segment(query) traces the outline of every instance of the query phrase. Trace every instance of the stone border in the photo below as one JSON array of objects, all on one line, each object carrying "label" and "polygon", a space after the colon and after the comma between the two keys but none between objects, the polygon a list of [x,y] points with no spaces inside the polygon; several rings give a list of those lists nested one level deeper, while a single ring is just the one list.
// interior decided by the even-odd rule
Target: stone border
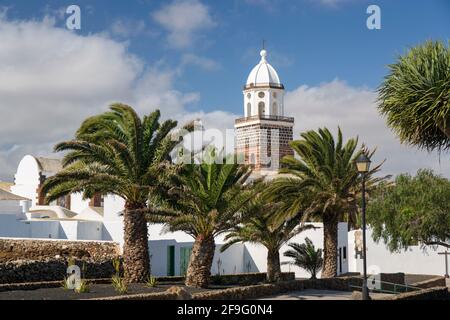
[{"label": "stone border", "polygon": [[[191,300],[234,300],[253,299],[280,294],[292,291],[301,291],[305,289],[322,289],[341,290],[342,283],[339,283],[338,286],[333,286],[333,280],[338,278],[331,279],[305,280],[286,281],[273,284],[265,284],[231,288],[220,290],[214,290],[206,292],[196,293],[188,296],[184,296],[177,291],[185,292],[182,288],[175,287],[175,293],[172,288],[165,292],[157,293],[130,295],[101,298],[95,300]],[[445,300],[450,299],[450,294],[447,287],[435,287],[412,292],[402,293],[395,295],[387,295],[372,300]]]},{"label": "stone border", "polygon": [[[38,282],[43,282],[62,281],[66,275],[67,269],[69,263],[68,259],[62,258],[57,259],[35,260],[18,260],[4,263],[0,263],[0,284],[14,284]],[[85,259],[78,259],[76,258],[72,261],[81,268],[83,279],[89,279],[110,278],[115,272],[111,259],[101,260],[95,260],[91,258]]]},{"label": "stone border", "polygon": [[98,298],[85,299],[81,299],[79,300],[84,300],[107,301],[113,301],[144,300],[179,300],[178,296],[176,293],[172,293],[165,291],[163,292],[152,293],[140,294],[135,294],[115,296]]},{"label": "stone border", "polygon": [[411,286],[422,288],[427,288],[440,287],[444,287],[446,286],[446,282],[445,277],[441,277],[437,276],[437,277],[411,284]]},{"label": "stone border", "polygon": [[[181,287],[174,286],[163,292],[158,292],[107,297],[87,299],[86,300],[178,300],[228,300],[253,299],[280,294],[292,291],[301,291],[305,289],[324,289],[346,291],[352,291],[351,285],[360,285],[361,279],[354,277],[338,277],[336,278],[308,280],[296,280],[286,281],[270,284],[262,284],[230,288],[190,294],[186,290]],[[449,289],[446,287],[434,287],[421,290],[376,298],[373,300],[443,300],[450,299]],[[0,291],[13,290],[30,290],[40,288],[61,287],[61,281],[50,281],[48,282],[41,282],[0,285]],[[110,279],[90,279],[88,283],[109,283]]]},{"label": "stone border", "polygon": [[448,287],[434,287],[432,288],[428,288],[420,290],[408,292],[390,296],[383,297],[373,300],[450,300],[450,293]]},{"label": "stone border", "polygon": [[277,283],[271,284],[265,284],[248,286],[224,289],[225,290],[217,290],[193,294],[192,297],[195,300],[232,300],[251,299],[283,293],[291,291],[304,290],[305,288],[305,282],[301,280],[296,280],[292,281],[285,281]]},{"label": "stone border", "polygon": [[121,248],[117,242],[109,241],[79,241],[60,239],[24,239],[0,238],[0,262],[3,263],[13,262],[19,260],[41,260],[58,258],[58,257],[90,258],[94,260],[103,260],[112,259],[120,256],[121,252]]},{"label": "stone border", "polygon": [[[222,285],[251,285],[260,284],[265,281],[266,273],[244,273],[242,274],[226,275],[220,276],[222,280],[220,283],[216,283],[214,277],[211,281],[211,284]],[[42,288],[56,288],[61,286],[62,279],[60,280],[36,281],[20,282],[0,283],[0,292],[16,290],[32,290]],[[173,284],[175,285],[185,281],[185,277],[181,276],[160,276],[162,277],[155,277],[158,282],[166,284]],[[106,284],[111,282],[111,278],[84,278],[89,283]],[[285,281],[290,281],[295,280],[295,273],[283,273],[281,278]]]},{"label": "stone border", "polygon": [[[190,295],[181,287],[173,287],[164,292],[116,296],[97,298],[92,300],[184,300],[227,300],[254,299],[283,293],[293,291],[300,291],[306,289],[328,289],[346,291],[351,291],[350,283],[361,284],[362,279],[353,277],[338,277],[338,278],[307,280],[296,280],[286,281],[270,284],[261,284],[237,287],[197,293]],[[172,292],[168,292],[170,289]]]}]

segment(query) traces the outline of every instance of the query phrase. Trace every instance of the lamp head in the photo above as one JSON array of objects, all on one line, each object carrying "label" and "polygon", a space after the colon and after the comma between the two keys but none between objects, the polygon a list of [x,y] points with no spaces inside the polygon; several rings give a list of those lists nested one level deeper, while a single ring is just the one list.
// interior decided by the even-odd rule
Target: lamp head
[{"label": "lamp head", "polygon": [[361,155],[356,159],[355,164],[356,162],[357,171],[360,173],[366,173],[369,171],[370,167],[371,161],[367,156],[365,153],[361,153]]}]

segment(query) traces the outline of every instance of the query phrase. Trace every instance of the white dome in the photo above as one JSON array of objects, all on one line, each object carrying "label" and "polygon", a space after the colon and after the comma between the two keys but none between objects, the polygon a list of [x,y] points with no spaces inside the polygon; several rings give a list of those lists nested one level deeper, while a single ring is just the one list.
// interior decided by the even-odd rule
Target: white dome
[{"label": "white dome", "polygon": [[261,62],[253,68],[248,77],[246,84],[246,86],[263,85],[263,84],[268,85],[270,84],[281,85],[278,75],[274,68],[267,62],[266,58],[267,54],[266,50],[262,50],[260,53],[261,57]]}]

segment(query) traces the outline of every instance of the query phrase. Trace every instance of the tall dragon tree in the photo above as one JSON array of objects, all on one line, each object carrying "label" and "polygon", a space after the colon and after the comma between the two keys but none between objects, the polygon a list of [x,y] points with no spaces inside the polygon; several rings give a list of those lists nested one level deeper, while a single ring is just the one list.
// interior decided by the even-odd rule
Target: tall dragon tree
[{"label": "tall dragon tree", "polygon": [[399,57],[397,61],[389,66],[389,73],[385,78],[378,90],[379,96],[378,100],[379,110],[386,118],[388,126],[396,133],[402,142],[432,151],[433,150],[442,151],[450,149],[450,47],[439,41],[428,41],[423,44],[412,48],[404,55]]}]

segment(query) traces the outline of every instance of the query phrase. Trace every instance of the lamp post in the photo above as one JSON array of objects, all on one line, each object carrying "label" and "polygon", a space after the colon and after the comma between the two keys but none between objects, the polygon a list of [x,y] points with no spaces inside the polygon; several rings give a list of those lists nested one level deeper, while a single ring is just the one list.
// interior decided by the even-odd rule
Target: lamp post
[{"label": "lamp post", "polygon": [[366,255],[367,251],[366,246],[366,212],[365,189],[365,183],[366,175],[369,170],[371,161],[363,152],[356,160],[357,171],[361,174],[362,178],[362,223],[363,245],[363,275],[362,298],[364,300],[369,300],[369,296],[367,284],[367,259]]}]

